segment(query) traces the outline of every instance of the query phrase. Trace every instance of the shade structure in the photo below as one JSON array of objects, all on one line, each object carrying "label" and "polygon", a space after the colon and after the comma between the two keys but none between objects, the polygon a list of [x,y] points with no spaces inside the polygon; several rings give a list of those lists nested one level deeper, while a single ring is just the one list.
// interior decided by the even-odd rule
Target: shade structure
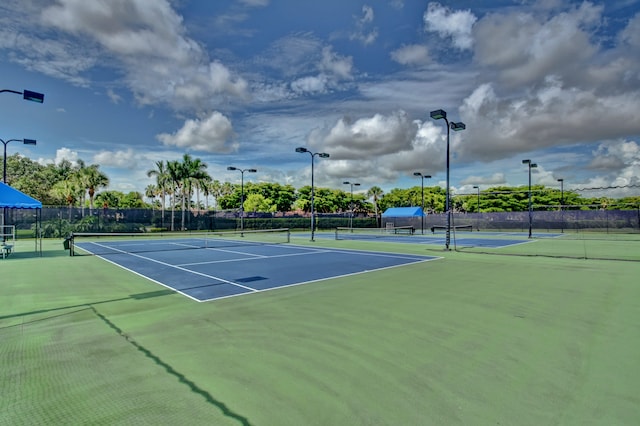
[{"label": "shade structure", "polygon": [[382,217],[404,217],[402,218],[411,217],[420,217],[424,215],[421,207],[397,207],[393,208],[388,208],[382,215]]},{"label": "shade structure", "polygon": [[29,209],[42,209],[42,203],[35,199],[10,186],[0,182],[0,208]]},{"label": "shade structure", "polygon": [[39,201],[4,183],[0,182],[0,207],[3,213],[0,219],[4,228],[6,215],[5,216],[6,209],[32,209],[36,210],[36,229],[35,236],[36,252],[39,252],[42,256],[42,249],[41,222],[42,203]]}]

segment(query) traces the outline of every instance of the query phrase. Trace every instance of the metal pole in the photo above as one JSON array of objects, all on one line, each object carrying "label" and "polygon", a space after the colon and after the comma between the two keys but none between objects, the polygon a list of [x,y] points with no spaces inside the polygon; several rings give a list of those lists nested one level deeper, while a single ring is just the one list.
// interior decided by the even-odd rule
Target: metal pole
[{"label": "metal pole", "polygon": [[314,241],[315,228],[314,217],[314,158],[316,154],[310,152],[311,156],[311,211],[311,241]]},{"label": "metal pole", "polygon": [[447,223],[446,234],[445,249],[449,250],[450,243],[451,221],[450,194],[450,126],[449,121],[445,118],[447,129],[446,171],[446,201]]},{"label": "metal pole", "polygon": [[243,182],[244,170],[241,170],[241,204],[240,209],[241,227],[241,231],[245,230],[244,229],[243,216],[244,218],[244,188],[243,190],[244,185]]},{"label": "metal pole", "polygon": [[421,175],[421,206],[422,210],[421,221],[421,234],[424,235],[424,177],[425,176]]},{"label": "metal pole", "polygon": [[531,183],[531,164],[529,161],[528,165],[529,195],[528,193],[529,199],[528,203],[529,217],[529,228],[528,237],[532,239],[532,204]]}]

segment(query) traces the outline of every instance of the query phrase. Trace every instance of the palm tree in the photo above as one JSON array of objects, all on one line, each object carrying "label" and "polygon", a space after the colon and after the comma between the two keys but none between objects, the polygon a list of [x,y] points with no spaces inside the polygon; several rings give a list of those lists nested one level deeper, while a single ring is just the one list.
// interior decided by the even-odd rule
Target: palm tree
[{"label": "palm tree", "polygon": [[165,210],[165,201],[168,190],[171,184],[171,180],[169,174],[167,165],[168,164],[161,160],[155,163],[156,168],[147,171],[147,177],[156,176],[156,186],[161,193],[161,216],[162,228],[164,228]]},{"label": "palm tree", "polygon": [[171,223],[170,230],[173,231],[175,230],[174,222],[175,224],[174,216],[175,218],[175,197],[178,195],[181,183],[181,174],[182,176],[181,163],[178,161],[167,161],[167,166],[168,182],[170,183],[171,191]]},{"label": "palm tree", "polygon": [[373,198],[373,202],[375,215],[378,226],[379,227],[381,226],[379,221],[378,214],[378,201],[382,196],[384,191],[379,187],[377,186],[372,186],[367,192],[367,198]]},{"label": "palm tree", "polygon": [[53,197],[60,198],[64,199],[68,207],[68,218],[71,222],[71,214],[73,205],[77,200],[80,194],[80,188],[77,182],[73,179],[67,179],[56,182],[53,186],[51,190]]},{"label": "palm tree", "polygon": [[207,166],[200,158],[193,159],[189,154],[184,154],[181,165],[181,185],[183,189],[182,204],[182,215],[181,222],[182,230],[185,230],[185,204],[187,200],[191,201],[191,190],[194,182],[200,179],[204,179],[207,174],[205,170]]},{"label": "palm tree", "polygon": [[157,186],[152,184],[150,184],[145,187],[145,196],[151,200],[151,203],[155,210],[155,199],[159,194],[160,196],[160,192]]},{"label": "palm tree", "polygon": [[89,198],[90,204],[90,213],[92,213],[94,206],[94,200],[96,189],[103,187],[107,187],[109,184],[109,179],[106,174],[105,174],[99,170],[99,165],[93,164],[88,167],[84,168],[81,174],[81,181],[88,191]]}]

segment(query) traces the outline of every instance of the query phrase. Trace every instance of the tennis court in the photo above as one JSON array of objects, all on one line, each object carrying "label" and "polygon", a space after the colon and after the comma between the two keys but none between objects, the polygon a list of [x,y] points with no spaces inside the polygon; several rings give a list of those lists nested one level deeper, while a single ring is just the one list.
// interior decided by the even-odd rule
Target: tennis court
[{"label": "tennis court", "polygon": [[[131,240],[130,254],[114,251],[96,256],[70,257],[60,239],[43,241],[43,256],[33,255],[33,240],[17,241],[17,251],[1,262],[0,311],[0,361],[4,367],[0,377],[0,424],[82,424],[143,424],[244,425],[347,425],[398,424],[495,425],[598,424],[637,425],[640,418],[637,361],[640,348],[637,319],[640,308],[638,237],[577,240],[574,234],[499,249],[448,251],[422,244],[396,244],[374,240],[338,241],[320,234],[312,244],[302,232],[288,244],[220,243],[214,248],[189,250],[186,237],[173,242],[180,250],[157,251],[160,241]],[[152,269],[172,265],[170,269],[190,268],[196,256],[211,256],[215,266],[236,265],[238,272],[226,278],[268,277],[269,271],[251,266],[260,256],[299,275],[315,268],[331,270],[341,258],[383,266],[374,253],[420,259],[437,251],[444,259],[337,277],[313,284],[294,286],[249,297],[228,297],[212,303],[198,303],[172,290],[168,290],[112,261],[116,254]],[[624,260],[594,260],[604,249],[611,258]],[[319,265],[301,266],[302,259],[313,258]],[[93,250],[113,244],[103,237]],[[242,284],[255,288],[266,280],[249,281]],[[182,278],[189,282],[196,273],[183,271]],[[571,258],[585,251],[588,257]],[[154,258],[154,263],[135,256]]]},{"label": "tennis court", "polygon": [[74,239],[74,251],[78,254],[93,254],[197,301],[207,301],[241,295],[250,294],[334,278],[439,259],[433,256],[401,254],[375,251],[347,250],[332,248],[320,248],[283,244],[289,241],[288,230],[284,230],[280,233],[261,232],[190,234],[172,237],[134,234],[109,235],[93,234],[78,234]]},{"label": "tennis court", "polygon": [[[396,228],[337,228],[334,233],[324,233],[316,234],[323,238],[333,238],[337,240],[374,240],[378,242],[386,242],[414,244],[444,246],[446,241],[445,228],[439,229],[435,232],[427,231],[423,234],[413,231],[413,227],[398,227]],[[527,233],[517,232],[470,232],[471,228],[467,228],[463,231],[451,230],[451,246],[489,248],[498,249],[523,244],[533,243],[537,238],[556,238],[563,235],[556,233],[536,233],[529,239]]]}]

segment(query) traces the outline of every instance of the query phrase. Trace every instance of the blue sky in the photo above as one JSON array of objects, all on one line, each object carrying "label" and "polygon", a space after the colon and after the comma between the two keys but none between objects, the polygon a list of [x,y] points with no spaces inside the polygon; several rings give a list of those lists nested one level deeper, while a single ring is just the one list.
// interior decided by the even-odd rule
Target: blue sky
[{"label": "blue sky", "polygon": [[239,182],[239,173],[225,170],[228,166],[259,169],[246,180],[291,184],[297,188],[310,184],[311,156],[294,152],[297,146],[331,154],[329,159],[315,159],[315,183],[320,186],[349,189],[342,181],[360,182],[363,191],[375,185],[387,190],[421,184],[414,171],[433,176],[424,184],[445,186],[446,130],[444,122],[429,119],[430,110],[445,109],[451,121],[463,121],[468,129],[451,133],[451,184],[455,193],[476,193],[472,186],[525,185],[529,178],[523,158],[537,163],[532,182],[558,188],[557,178],[564,178],[565,189],[619,186],[607,196],[638,195],[640,182],[640,1],[476,0],[437,2],[409,0],[350,1],[250,0],[223,1],[165,0],[5,0],[0,7],[0,88],[45,92],[45,104],[37,105],[5,92],[0,98],[0,139],[37,138],[37,146],[8,144],[8,155],[18,152],[42,163],[81,159],[101,166],[111,179],[110,190],[141,191],[153,181],[145,175],[157,160],[178,160],[186,152],[205,161],[214,180]]}]

